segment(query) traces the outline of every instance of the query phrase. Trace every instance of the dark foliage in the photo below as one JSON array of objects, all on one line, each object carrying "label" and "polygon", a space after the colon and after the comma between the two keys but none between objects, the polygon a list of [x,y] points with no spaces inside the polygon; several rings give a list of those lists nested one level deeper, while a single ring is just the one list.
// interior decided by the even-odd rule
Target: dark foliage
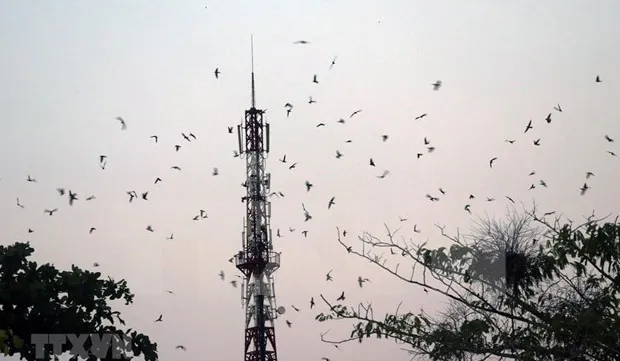
[{"label": "dark foliage", "polygon": [[[35,250],[27,243],[16,243],[9,246],[0,246],[0,338],[4,353],[10,355],[18,354],[20,358],[35,361],[35,348],[31,341],[31,334],[113,334],[131,339],[132,355],[123,356],[128,360],[135,356],[143,355],[146,361],[157,361],[157,343],[152,343],[148,337],[135,331],[117,329],[114,324],[125,325],[118,311],[113,311],[108,304],[109,300],[124,300],[126,305],[131,304],[134,296],[130,292],[124,279],[116,283],[113,279],[101,280],[101,273],[82,270],[74,265],[70,271],[59,271],[53,265],[47,264],[40,265],[27,259]],[[89,351],[88,360],[111,360],[113,356],[111,347],[106,358],[98,358]],[[52,345],[47,345],[45,351],[45,359],[56,358],[52,350]],[[71,351],[72,345],[67,341],[63,347],[63,352]],[[92,343],[88,339],[83,347],[88,351]],[[74,360],[78,355],[71,355]]]}]

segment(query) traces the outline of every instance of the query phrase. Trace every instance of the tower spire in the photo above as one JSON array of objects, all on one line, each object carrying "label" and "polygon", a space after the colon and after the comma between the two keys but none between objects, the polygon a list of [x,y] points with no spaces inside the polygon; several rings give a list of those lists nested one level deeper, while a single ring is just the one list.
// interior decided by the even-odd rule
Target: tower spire
[{"label": "tower spire", "polygon": [[253,35],[251,35],[251,100],[251,104],[252,108],[255,108],[255,88],[254,71],[253,50]]}]

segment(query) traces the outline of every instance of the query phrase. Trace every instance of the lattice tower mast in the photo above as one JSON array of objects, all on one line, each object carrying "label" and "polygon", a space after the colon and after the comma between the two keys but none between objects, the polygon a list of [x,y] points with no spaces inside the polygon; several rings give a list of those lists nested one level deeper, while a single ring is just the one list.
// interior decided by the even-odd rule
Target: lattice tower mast
[{"label": "lattice tower mast", "polygon": [[246,216],[242,233],[242,250],[235,255],[235,266],[245,275],[241,290],[242,305],[245,309],[245,361],[277,361],[274,321],[279,312],[284,313],[284,308],[276,309],[275,292],[273,274],[280,266],[280,254],[273,251],[272,236],[270,225],[271,205],[267,199],[270,189],[270,174],[265,172],[266,159],[269,151],[269,124],[263,121],[264,110],[256,109],[253,55],[253,39],[251,39],[252,70],[251,77],[251,108],[245,111],[244,123],[237,125],[240,155],[246,159],[246,183],[247,195],[241,198],[246,205]]}]

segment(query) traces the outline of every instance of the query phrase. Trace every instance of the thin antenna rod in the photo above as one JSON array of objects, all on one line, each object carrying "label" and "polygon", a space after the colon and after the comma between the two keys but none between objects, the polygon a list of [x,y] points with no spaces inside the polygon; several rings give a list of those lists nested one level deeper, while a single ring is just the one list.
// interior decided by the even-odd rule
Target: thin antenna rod
[{"label": "thin antenna rod", "polygon": [[253,52],[253,35],[251,35],[251,94],[252,108],[255,108],[255,90],[254,71]]}]

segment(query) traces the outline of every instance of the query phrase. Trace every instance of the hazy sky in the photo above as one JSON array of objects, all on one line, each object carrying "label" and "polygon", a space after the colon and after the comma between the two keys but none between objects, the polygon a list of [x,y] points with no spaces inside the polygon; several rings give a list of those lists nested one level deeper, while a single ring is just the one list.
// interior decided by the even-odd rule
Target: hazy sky
[{"label": "hazy sky", "polygon": [[[352,303],[371,299],[379,310],[393,310],[403,298],[413,311],[437,306],[439,298],[427,295],[420,289],[392,281],[370,263],[350,257],[336,242],[336,225],[348,231],[349,244],[364,230],[384,235],[383,221],[410,239],[415,223],[422,232],[414,238],[441,244],[435,223],[468,228],[472,217],[462,209],[467,202],[475,214],[504,214],[507,195],[530,206],[534,199],[544,212],[555,209],[575,219],[594,210],[601,214],[617,211],[620,160],[605,151],[620,153],[620,51],[618,47],[620,4],[617,0],[577,1],[271,1],[0,1],[0,225],[2,242],[31,241],[37,259],[68,269],[72,263],[89,269],[97,261],[103,273],[127,280],[136,297],[134,306],[123,309],[129,326],[148,334],[159,344],[161,359],[208,360],[212,359],[241,360],[244,333],[239,290],[227,283],[237,272],[227,260],[241,248],[245,162],[232,156],[238,138],[226,129],[239,123],[250,104],[250,34],[254,34],[257,100],[271,126],[271,155],[267,163],[274,191],[283,191],[285,198],[272,198],[272,227],[285,237],[274,239],[275,249],[282,251],[282,265],[276,276],[277,301],[289,310],[275,326],[280,360],[406,360],[410,358],[390,341],[343,345],[340,351],[319,341],[319,334],[332,327],[331,335],[349,336],[348,325],[317,324],[308,308],[309,298],[322,292],[333,299],[344,289]],[[58,186],[77,192],[80,199],[73,207],[55,191]],[[149,192],[149,200],[128,203],[128,191]],[[586,196],[578,195],[587,171],[595,173]],[[425,194],[439,195],[439,186],[448,193],[438,202],[430,203]],[[359,274],[374,281],[360,289],[355,282]],[[201,208],[208,212],[209,219],[192,221]],[[304,224],[302,201],[314,217]],[[180,132],[196,134],[197,141],[185,142]],[[108,155],[105,171],[98,166],[100,154]],[[288,102],[295,106],[289,119],[282,105]],[[325,283],[325,273],[332,268],[335,282]],[[285,154],[295,170],[276,160]],[[116,116],[125,118],[128,130],[122,131]],[[426,153],[425,136],[437,150]],[[174,349],[178,343],[187,346],[185,355]],[[525,125],[532,118],[534,129],[524,134]],[[438,92],[430,85],[437,80],[444,82]],[[304,188],[306,179],[315,185],[308,194]],[[327,211],[327,202],[336,195],[336,205]],[[52,218],[42,210],[58,207]],[[227,282],[220,281],[219,270],[227,272]],[[384,179],[376,178],[386,169],[392,172]],[[217,66],[222,71],[218,80],[212,74]],[[218,177],[210,175],[214,166],[220,168]],[[152,323],[163,312],[164,323]],[[312,44],[293,45],[302,38]],[[487,163],[498,156],[492,170]],[[28,174],[39,182],[25,182]],[[543,119],[553,112],[550,125]],[[606,134],[618,141],[608,144]],[[25,209],[15,206],[17,196]],[[552,109],[559,102],[563,113]],[[157,145],[149,136],[159,135]],[[318,103],[307,104],[311,95]]]}]

